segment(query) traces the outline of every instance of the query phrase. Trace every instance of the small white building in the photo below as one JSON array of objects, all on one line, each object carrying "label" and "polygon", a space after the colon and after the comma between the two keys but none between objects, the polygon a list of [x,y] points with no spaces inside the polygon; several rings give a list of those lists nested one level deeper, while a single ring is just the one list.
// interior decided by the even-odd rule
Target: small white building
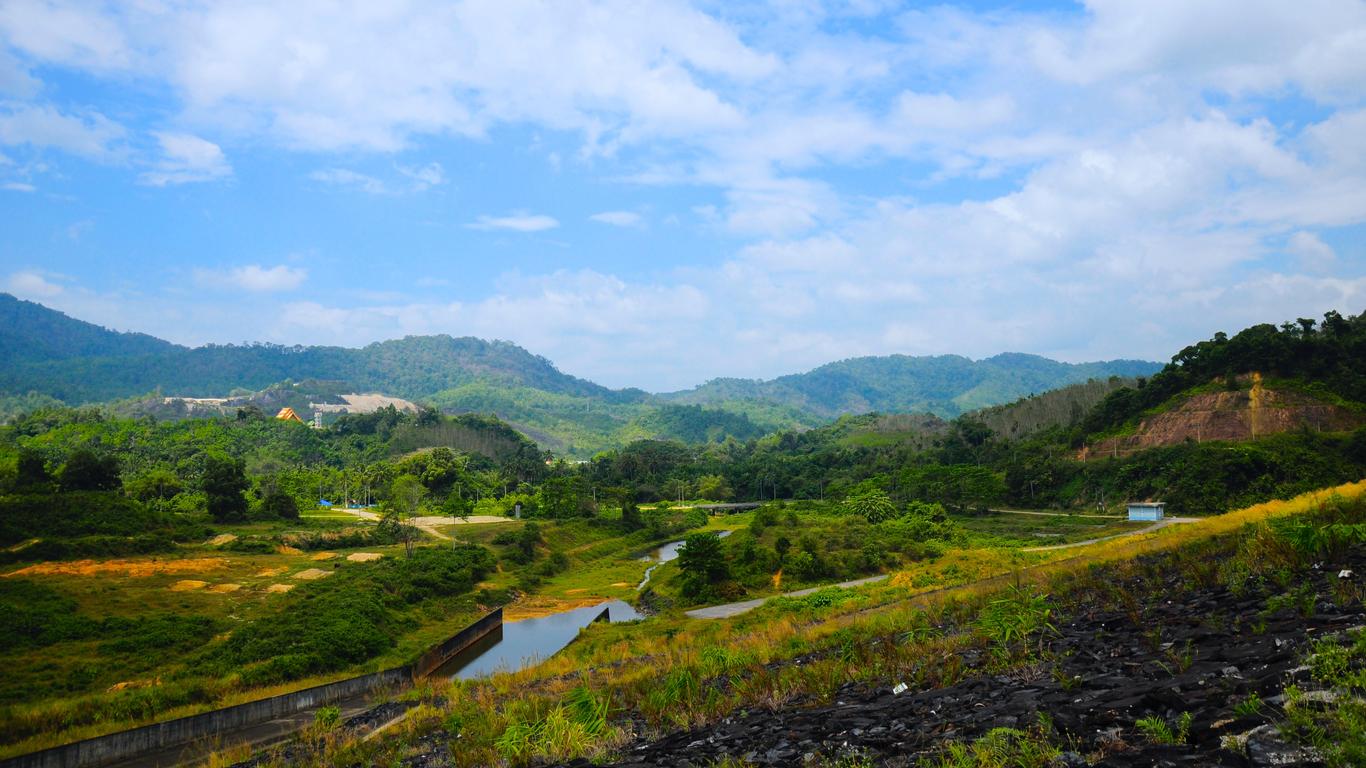
[{"label": "small white building", "polygon": [[1164,518],[1165,502],[1129,502],[1127,506],[1129,521],[1159,521]]}]

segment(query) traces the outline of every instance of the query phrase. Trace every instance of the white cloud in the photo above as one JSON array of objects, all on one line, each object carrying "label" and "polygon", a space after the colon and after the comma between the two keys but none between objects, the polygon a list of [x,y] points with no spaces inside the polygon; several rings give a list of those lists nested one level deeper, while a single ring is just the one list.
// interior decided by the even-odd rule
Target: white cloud
[{"label": "white cloud", "polygon": [[439,163],[433,162],[423,166],[411,167],[399,165],[395,169],[402,178],[399,182],[388,182],[377,177],[342,168],[331,168],[319,170],[310,174],[309,179],[339,186],[351,187],[370,194],[381,195],[390,195],[405,192],[422,192],[434,187],[444,184],[446,180],[443,167]]},{"label": "white cloud", "polygon": [[[11,45],[36,58],[59,61],[65,64],[99,70],[114,70],[129,67],[135,57],[125,33],[124,25],[129,19],[119,17],[116,7],[38,0],[10,0],[0,6],[0,38],[7,39]],[[104,14],[111,11],[115,12],[112,17]]]},{"label": "white cloud", "polygon": [[258,293],[291,291],[303,284],[309,274],[302,268],[279,265],[267,268],[257,265],[249,265],[223,270],[198,269],[193,272],[197,283],[208,286],[231,287]]},{"label": "white cloud", "polygon": [[643,226],[644,222],[640,214],[628,211],[606,211],[591,215],[588,218],[593,221],[614,226],[628,228],[638,228]]},{"label": "white cloud", "polygon": [[141,183],[153,186],[161,186],[217,180],[232,176],[232,168],[218,145],[193,135],[181,133],[155,132],[161,151],[161,157],[153,163],[153,169],[145,172],[138,177]]},{"label": "white cloud", "polygon": [[1320,273],[1331,269],[1336,260],[1336,251],[1315,233],[1307,231],[1297,231],[1291,235],[1287,242],[1287,251],[1298,259],[1301,268],[1313,272]]},{"label": "white cloud", "polygon": [[23,270],[9,274],[5,281],[5,287],[7,291],[20,298],[33,299],[49,299],[63,293],[63,287],[47,279],[42,272],[34,270]]},{"label": "white cloud", "polygon": [[30,183],[9,181],[0,185],[0,189],[4,189],[8,191],[13,191],[30,193],[36,191],[36,187]]},{"label": "white cloud", "polygon": [[527,233],[543,231],[559,227],[559,221],[547,215],[531,214],[524,212],[519,212],[500,217],[481,215],[476,221],[467,226],[472,229],[487,230],[502,230]]},{"label": "white cloud", "polygon": [[[1217,329],[1362,305],[1358,229],[1366,217],[1366,5],[1345,0],[1309,0],[1293,6],[1267,0],[1099,0],[1045,12],[941,6],[906,11],[904,4],[729,6],[610,0],[329,5],[320,2],[102,6],[15,1],[0,7],[0,88],[17,84],[0,108],[0,142],[117,160],[124,130],[91,109],[43,104],[32,73],[68,67],[108,81],[136,79],[168,90],[173,122],[243,146],[271,144],[321,153],[311,179],[380,195],[422,191],[446,184],[446,169],[395,153],[473,137],[497,144],[526,130],[556,172],[682,191],[673,201],[688,224],[719,240],[720,259],[633,280],[589,270],[510,278],[489,296],[445,304],[404,300],[376,288],[353,306],[294,302],[277,329],[275,314],[259,313],[263,333],[298,332],[307,340],[366,341],[406,332],[454,331],[513,338],[580,372],[617,383],[681,387],[712,374],[772,375],[859,353],[1036,351],[1075,359],[1123,354],[1160,357]],[[551,215],[519,211],[478,217],[470,229],[529,233],[560,226]],[[160,174],[231,174],[216,145]],[[304,270],[256,267],[259,285],[303,282]],[[588,216],[614,226],[642,226],[640,214],[618,209]],[[228,269],[204,279],[241,288],[254,282]],[[468,192],[483,172],[475,164],[458,170]],[[639,207],[664,223],[670,212],[649,200]],[[8,185],[30,185],[31,177],[6,168]],[[726,306],[725,313],[695,313],[707,304]]]},{"label": "white cloud", "polygon": [[444,169],[440,163],[434,162],[418,167],[412,167],[398,166],[399,172],[411,180],[413,191],[423,191],[427,189],[445,184],[446,180]]},{"label": "white cloud", "polygon": [[52,106],[0,101],[0,144],[41,148],[54,148],[95,160],[114,160],[121,154],[119,146],[126,133],[123,127],[97,112],[74,114],[62,111]]},{"label": "white cloud", "polygon": [[330,168],[313,172],[308,177],[313,180],[329,184],[352,187],[370,194],[389,194],[390,190],[386,184],[380,179],[343,168]]}]

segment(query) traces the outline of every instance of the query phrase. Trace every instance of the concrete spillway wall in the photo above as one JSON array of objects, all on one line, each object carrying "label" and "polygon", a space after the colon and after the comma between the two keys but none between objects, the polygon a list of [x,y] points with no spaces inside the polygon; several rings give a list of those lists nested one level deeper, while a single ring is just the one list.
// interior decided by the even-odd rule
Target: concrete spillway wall
[{"label": "concrete spillway wall", "polygon": [[499,626],[503,624],[503,609],[500,607],[442,643],[432,648],[411,665],[413,680],[422,679]]},{"label": "concrete spillway wall", "polygon": [[446,660],[502,624],[502,608],[498,608],[424,654],[415,663],[207,712],[100,736],[0,761],[0,768],[91,768],[161,750],[229,734],[239,729],[386,688],[403,688],[424,677]]}]

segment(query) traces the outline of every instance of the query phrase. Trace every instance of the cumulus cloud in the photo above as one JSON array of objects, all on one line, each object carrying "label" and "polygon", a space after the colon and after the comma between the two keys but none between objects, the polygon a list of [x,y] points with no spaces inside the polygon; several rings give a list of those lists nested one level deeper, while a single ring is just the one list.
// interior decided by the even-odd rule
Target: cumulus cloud
[{"label": "cumulus cloud", "polygon": [[[520,130],[543,137],[560,175],[580,172],[631,191],[679,190],[672,210],[623,196],[598,208],[482,215],[465,225],[474,230],[531,233],[553,230],[564,216],[629,227],[678,215],[713,247],[687,265],[660,263],[648,277],[604,267],[508,278],[482,295],[464,279],[448,287],[461,301],[435,302],[370,293],[354,303],[294,302],[279,316],[263,311],[259,327],[313,341],[366,341],[407,332],[449,331],[514,338],[576,371],[616,383],[680,387],[711,375],[772,375],[855,354],[888,352],[988,354],[1018,348],[1077,360],[1121,354],[1160,357],[1215,330],[1363,305],[1358,232],[1366,216],[1366,6],[1350,0],[1308,0],[1293,7],[1269,0],[1098,0],[1048,12],[882,3],[756,7],[737,13],[671,2],[431,3],[334,7],[318,3],[88,6],[14,0],[0,9],[0,26],[15,84],[0,107],[0,144],[118,159],[127,132],[94,109],[48,104],[32,73],[66,67],[104,78],[129,76],[166,86],[175,123],[231,140],[314,152],[312,180],[381,195],[423,191],[448,183],[444,167],[410,159],[440,142],[499,141]],[[196,145],[177,165],[148,172],[221,178],[232,172],[217,147]],[[302,283],[304,270],[255,267],[265,283]],[[213,272],[211,282],[245,287],[229,270]]]},{"label": "cumulus cloud", "polygon": [[1298,259],[1299,263],[1302,268],[1312,272],[1324,272],[1331,268],[1336,260],[1336,253],[1334,249],[1320,238],[1317,234],[1307,231],[1297,231],[1290,236],[1287,242],[1287,251]]},{"label": "cumulus cloud", "polygon": [[127,133],[123,127],[98,112],[73,113],[61,110],[53,106],[0,101],[0,144],[40,148],[53,148],[91,159],[105,161],[116,159],[121,153],[120,144]]},{"label": "cumulus cloud", "polygon": [[7,291],[19,298],[43,300],[55,297],[63,293],[63,286],[48,279],[43,272],[35,270],[21,270],[8,275],[4,284]]},{"label": "cumulus cloud", "polygon": [[161,156],[153,164],[153,169],[145,172],[138,177],[141,183],[152,186],[162,186],[218,180],[232,175],[232,169],[220,147],[211,142],[190,134],[157,131],[154,135],[159,144]]},{"label": "cumulus cloud", "polygon": [[517,212],[503,216],[496,216],[482,215],[467,226],[472,229],[483,230],[498,230],[528,233],[538,232],[553,229],[559,227],[559,221],[548,215]]},{"label": "cumulus cloud", "polygon": [[255,293],[281,292],[294,290],[304,283],[308,275],[307,270],[302,268],[279,265],[269,268],[258,265],[249,265],[221,270],[197,269],[194,273],[196,281],[203,285],[235,288]]}]

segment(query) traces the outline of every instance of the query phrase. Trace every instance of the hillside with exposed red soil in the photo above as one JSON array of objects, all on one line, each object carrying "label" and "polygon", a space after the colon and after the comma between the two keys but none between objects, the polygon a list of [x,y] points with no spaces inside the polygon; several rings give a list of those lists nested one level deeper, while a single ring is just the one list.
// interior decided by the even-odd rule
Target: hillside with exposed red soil
[{"label": "hillside with exposed red soil", "polygon": [[1141,419],[1133,434],[1105,438],[1082,448],[1078,456],[1081,460],[1128,455],[1144,449],[1190,442],[1247,440],[1303,428],[1318,431],[1341,431],[1354,429],[1366,423],[1366,413],[1323,401],[1301,392],[1264,386],[1260,376],[1255,374],[1245,380],[1252,385],[1247,389],[1201,393],[1189,397],[1173,408]]}]

